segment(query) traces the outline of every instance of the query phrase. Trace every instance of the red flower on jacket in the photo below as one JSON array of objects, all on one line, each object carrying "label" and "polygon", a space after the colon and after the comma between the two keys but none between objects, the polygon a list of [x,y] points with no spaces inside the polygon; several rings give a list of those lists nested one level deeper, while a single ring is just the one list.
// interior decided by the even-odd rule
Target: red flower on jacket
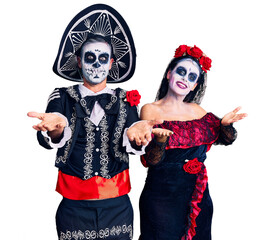
[{"label": "red flower on jacket", "polygon": [[204,56],[200,58],[199,63],[201,64],[202,68],[203,71],[208,72],[206,71],[210,70],[212,61],[210,58]]},{"label": "red flower on jacket", "polygon": [[131,106],[137,106],[140,102],[141,96],[137,90],[133,90],[131,91],[127,91],[126,94],[126,98],[128,102],[129,102]]},{"label": "red flower on jacket", "polygon": [[199,58],[201,57],[203,53],[202,50],[195,45],[193,45],[195,46],[189,49],[187,49],[187,51],[188,55],[193,56],[195,58]]},{"label": "red flower on jacket", "polygon": [[200,172],[201,171],[202,163],[198,161],[198,159],[196,158],[191,160],[189,160],[185,165],[184,163],[183,169],[188,173],[192,174],[196,174]]},{"label": "red flower on jacket", "polygon": [[187,52],[188,48],[189,49],[191,48],[186,45],[180,45],[175,51],[175,55],[174,56],[175,58],[183,56],[183,54]]}]

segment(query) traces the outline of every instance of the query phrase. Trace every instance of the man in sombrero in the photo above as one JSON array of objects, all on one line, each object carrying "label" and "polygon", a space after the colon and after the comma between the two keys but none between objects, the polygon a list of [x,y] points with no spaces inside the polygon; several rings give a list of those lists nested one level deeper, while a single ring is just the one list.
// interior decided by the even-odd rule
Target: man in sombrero
[{"label": "man in sombrero", "polygon": [[37,132],[38,140],[41,145],[47,149],[58,148],[55,164],[59,171],[56,189],[63,197],[56,214],[56,222],[59,239],[132,239],[133,211],[128,195],[130,189],[128,153],[142,154],[147,141],[151,140],[150,128],[157,122],[138,122],[137,106],[140,96],[136,90],[127,92],[121,88],[111,89],[107,87],[105,83],[116,83],[126,81],[132,77],[135,69],[135,46],[129,28],[121,16],[111,7],[101,4],[97,4],[86,8],[74,17],[64,32],[53,68],[54,72],[65,79],[82,83],[66,88],[56,88],[49,97],[46,113],[29,112],[27,116],[37,118],[42,121],[33,127]]}]

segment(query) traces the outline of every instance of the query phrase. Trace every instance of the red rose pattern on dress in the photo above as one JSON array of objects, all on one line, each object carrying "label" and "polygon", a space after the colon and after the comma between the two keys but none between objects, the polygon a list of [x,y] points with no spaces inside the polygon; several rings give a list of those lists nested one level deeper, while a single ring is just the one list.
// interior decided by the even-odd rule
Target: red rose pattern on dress
[{"label": "red rose pattern on dress", "polygon": [[202,166],[202,162],[199,162],[197,158],[190,160],[185,164],[184,163],[183,169],[188,173],[192,174],[196,174],[201,171]]}]

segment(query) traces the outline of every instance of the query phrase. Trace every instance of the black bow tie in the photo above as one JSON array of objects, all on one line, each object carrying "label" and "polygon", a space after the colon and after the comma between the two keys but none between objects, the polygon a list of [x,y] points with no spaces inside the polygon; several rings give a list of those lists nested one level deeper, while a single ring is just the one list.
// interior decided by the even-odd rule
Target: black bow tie
[{"label": "black bow tie", "polygon": [[87,96],[83,98],[79,99],[81,100],[75,104],[76,111],[77,113],[77,117],[82,118],[86,117],[87,116],[89,117],[94,107],[96,101],[97,101],[105,112],[107,114],[117,114],[119,111],[119,102],[120,102],[117,96],[105,93],[93,96]]},{"label": "black bow tie", "polygon": [[92,112],[95,102],[97,101],[107,114],[114,114],[118,113],[119,107],[119,100],[117,97],[117,96],[105,93],[103,94],[101,94],[93,96],[88,96],[84,97],[84,101],[85,100],[87,104],[87,108]]},{"label": "black bow tie", "polygon": [[95,102],[98,101],[98,102],[103,109],[104,109],[108,102],[110,102],[111,98],[111,94],[103,93],[105,94],[101,94],[93,96],[88,96],[84,97],[85,102],[86,100],[86,105],[89,110],[92,111],[94,107]]}]

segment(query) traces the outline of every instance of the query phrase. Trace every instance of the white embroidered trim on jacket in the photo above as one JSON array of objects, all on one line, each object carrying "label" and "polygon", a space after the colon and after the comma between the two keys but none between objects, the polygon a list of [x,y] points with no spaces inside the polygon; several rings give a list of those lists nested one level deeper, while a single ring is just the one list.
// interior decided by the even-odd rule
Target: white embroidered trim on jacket
[{"label": "white embroidered trim on jacket", "polygon": [[114,95],[112,95],[111,98],[111,102],[110,102],[104,107],[108,110],[111,109],[111,108],[116,101],[117,101],[117,97]]},{"label": "white embroidered trim on jacket", "polygon": [[[57,165],[61,161],[65,164],[67,160],[69,151],[70,151],[71,146],[73,137],[74,135],[76,120],[76,112],[74,112],[72,115],[71,121],[71,125],[69,126],[71,129],[72,135],[71,133],[71,138],[67,141],[63,156],[56,157],[56,161]],[[75,109],[73,110],[75,111]]]},{"label": "white embroidered trim on jacket", "polygon": [[127,153],[123,153],[119,151],[119,143],[122,133],[122,131],[126,122],[127,117],[126,106],[126,105],[123,100],[126,96],[126,92],[125,90],[121,90],[119,95],[120,101],[120,107],[119,111],[118,122],[117,120],[118,125],[115,129],[115,131],[114,135],[115,139],[113,141],[114,145],[115,144],[113,148],[114,149],[115,157],[121,158],[119,159],[127,163],[129,162],[129,158]]},{"label": "white embroidered trim on jacket", "polygon": [[101,129],[101,134],[100,138],[101,140],[101,144],[100,153],[101,151],[100,158],[100,163],[102,167],[100,168],[102,177],[109,179],[112,177],[108,174],[109,172],[108,168],[109,160],[109,147],[108,143],[109,139],[108,124],[106,119],[106,115],[105,114],[100,123],[99,125]]},{"label": "white embroidered trim on jacket", "polygon": [[109,237],[118,236],[122,234],[129,234],[129,239],[133,239],[133,230],[132,225],[127,226],[125,223],[124,225],[120,226],[113,226],[110,230],[109,228],[101,229],[98,232],[94,230],[85,230],[85,232],[78,230],[71,231],[67,230],[64,234],[61,230],[59,240],[74,240],[93,239],[108,239]]},{"label": "white embroidered trim on jacket", "polygon": [[84,155],[84,160],[85,166],[83,167],[84,171],[84,178],[85,180],[91,178],[92,176],[93,170],[92,170],[93,152],[95,145],[94,146],[95,138],[94,128],[93,124],[88,117],[85,117],[84,119],[86,123],[85,125],[86,133],[87,133],[86,137],[86,141],[87,141],[85,150],[86,150],[85,154]]},{"label": "white embroidered trim on jacket", "polygon": [[79,101],[80,100],[78,95],[76,91],[73,87],[74,86],[71,86],[67,88],[67,91],[72,98],[74,98],[78,103]]}]

